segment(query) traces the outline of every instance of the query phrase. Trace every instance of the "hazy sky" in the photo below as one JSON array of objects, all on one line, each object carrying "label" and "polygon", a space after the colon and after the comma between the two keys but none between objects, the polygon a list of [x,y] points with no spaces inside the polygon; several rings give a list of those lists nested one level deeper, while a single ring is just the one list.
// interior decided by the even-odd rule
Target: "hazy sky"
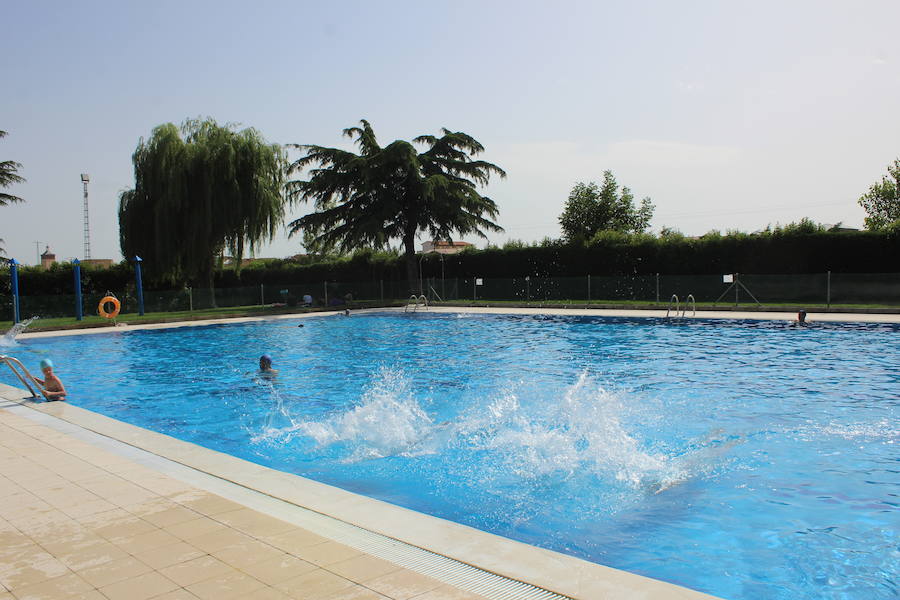
[{"label": "hazy sky", "polygon": [[[341,130],[368,118],[383,144],[446,128],[468,132],[485,145],[483,158],[504,167],[509,178],[493,182],[485,192],[499,203],[505,234],[491,235],[491,242],[559,236],[558,218],[570,188],[578,181],[600,180],[607,168],[639,198],[649,195],[657,206],[653,229],[670,226],[692,235],[713,229],[749,231],[802,218],[861,227],[864,214],[855,202],[900,154],[900,1],[732,2],[525,2],[521,1],[381,2],[224,1],[66,2],[0,2],[4,26],[0,44],[4,60],[0,109],[0,128],[10,134],[0,142],[0,160],[20,161],[27,183],[4,190],[28,201],[0,209],[0,233],[8,254],[26,263],[36,262],[35,241],[50,245],[60,259],[83,258],[81,172],[90,173],[91,257],[120,258],[116,210],[119,191],[134,185],[131,155],[138,141],[159,124],[202,115],[259,129],[269,142],[345,145]],[[282,235],[259,256],[286,256],[301,251],[300,240]],[[294,219],[310,209],[301,206],[291,209]]]}]

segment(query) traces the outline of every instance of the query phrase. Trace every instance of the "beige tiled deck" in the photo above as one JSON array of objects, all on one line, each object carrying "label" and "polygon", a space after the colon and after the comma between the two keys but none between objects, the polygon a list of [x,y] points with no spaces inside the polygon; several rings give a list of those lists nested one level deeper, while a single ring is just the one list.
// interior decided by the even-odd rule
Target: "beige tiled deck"
[{"label": "beige tiled deck", "polygon": [[368,599],[465,600],[480,597],[361,552],[177,480],[11,412],[0,411],[0,600],[84,599],[137,600],[156,598],[163,600],[196,599],[225,600],[229,598],[270,599],[364,600]]}]

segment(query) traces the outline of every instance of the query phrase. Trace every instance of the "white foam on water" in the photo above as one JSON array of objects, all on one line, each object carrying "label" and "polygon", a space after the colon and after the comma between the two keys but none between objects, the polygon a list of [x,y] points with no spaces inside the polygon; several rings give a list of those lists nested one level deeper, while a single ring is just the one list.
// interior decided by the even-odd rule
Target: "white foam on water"
[{"label": "white foam on water", "polygon": [[250,436],[250,440],[253,444],[268,443],[280,443],[290,441],[301,422],[291,413],[279,387],[273,379],[256,374],[253,378],[254,385],[261,387],[260,391],[240,400],[240,402],[252,401],[263,402],[267,408],[260,423],[245,423],[244,428]]},{"label": "white foam on water", "polygon": [[582,373],[576,382],[565,391],[561,399],[551,398],[526,408],[521,405],[514,392],[509,391],[489,405],[483,417],[477,416],[466,419],[459,426],[458,433],[469,441],[501,456],[509,468],[522,478],[537,478],[560,474],[565,478],[589,473],[606,480],[612,479],[631,488],[657,488],[671,485],[688,477],[677,459],[645,450],[641,439],[624,425],[622,419],[625,409],[621,395],[605,389],[590,378],[587,373]]},{"label": "white foam on water", "polygon": [[352,461],[398,455],[409,455],[424,452],[420,445],[429,435],[434,425],[433,421],[415,400],[408,379],[399,371],[387,368],[382,368],[365,391],[357,405],[322,421],[301,421],[279,430],[269,430],[265,437],[287,441],[299,435],[311,438],[321,447],[343,442],[353,449],[347,460]]},{"label": "white foam on water", "polygon": [[398,369],[382,368],[373,378],[356,405],[318,421],[294,421],[284,408],[274,387],[275,406],[272,415],[288,417],[291,425],[277,428],[271,414],[262,431],[254,440],[285,444],[299,436],[313,441],[319,448],[342,444],[342,461],[351,462],[393,456],[418,456],[426,454],[453,454],[476,478],[531,481],[535,483],[592,477],[605,484],[639,493],[658,493],[707,470],[710,457],[702,445],[677,456],[649,450],[650,444],[639,435],[640,425],[627,425],[635,404],[642,400],[638,394],[608,390],[584,373],[557,397],[522,403],[513,386],[479,406],[472,406],[456,420],[439,423],[420,406],[408,378]]},{"label": "white foam on water", "polygon": [[265,387],[274,401],[272,410],[266,416],[264,430],[270,432],[275,430],[275,423],[279,416],[284,417],[293,425],[297,425],[293,418],[288,412],[285,406],[284,400],[279,391],[271,381],[259,379],[257,383]]},{"label": "white foam on water", "polygon": [[867,423],[840,423],[832,422],[819,429],[818,433],[825,435],[829,435],[841,437],[850,440],[859,439],[882,440],[891,443],[900,442],[900,428],[894,423],[885,418],[881,420]]},{"label": "white foam on water", "polygon": [[39,316],[34,316],[15,324],[2,336],[0,336],[0,347],[13,347],[18,345],[15,339],[17,335],[21,333],[34,321],[40,318]]}]

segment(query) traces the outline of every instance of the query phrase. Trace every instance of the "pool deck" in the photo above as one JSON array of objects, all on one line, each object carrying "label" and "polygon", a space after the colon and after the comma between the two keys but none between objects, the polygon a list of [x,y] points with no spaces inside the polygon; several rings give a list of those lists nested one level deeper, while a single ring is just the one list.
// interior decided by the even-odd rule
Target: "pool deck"
[{"label": "pool deck", "polygon": [[[710,599],[708,595],[541,549],[267,468],[59,402],[31,402],[24,391],[0,383],[0,600],[76,599],[261,599],[314,598],[319,600],[534,598]],[[572,309],[448,308],[429,309],[435,312],[617,316],[664,316],[664,312]],[[900,315],[810,314],[810,321],[899,323]],[[702,313],[697,318],[791,320],[793,313]],[[120,331],[266,320],[256,317],[116,328]],[[28,333],[21,338],[106,333],[111,329]],[[341,533],[340,525],[362,533]]]}]

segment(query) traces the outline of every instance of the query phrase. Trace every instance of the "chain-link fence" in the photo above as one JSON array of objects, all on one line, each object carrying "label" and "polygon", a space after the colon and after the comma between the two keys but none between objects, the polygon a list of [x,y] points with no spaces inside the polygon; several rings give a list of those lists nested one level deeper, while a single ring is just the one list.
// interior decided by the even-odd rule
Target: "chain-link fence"
[{"label": "chain-link fence", "polygon": [[718,275],[644,275],[622,276],[546,277],[454,279],[451,283],[432,278],[424,285],[434,298],[434,285],[442,286],[446,293],[438,295],[445,300],[482,300],[536,302],[581,302],[604,303],[627,302],[666,303],[674,294],[683,300],[691,294],[698,303],[712,303],[724,305],[784,304],[799,303],[827,306],[839,304],[867,304],[887,306],[900,306],[900,273],[864,274],[821,273],[817,274],[734,274],[729,277]]},{"label": "chain-link fence", "polygon": [[[720,275],[662,275],[488,278],[451,278],[429,277],[414,281],[323,282],[312,284],[291,283],[215,289],[201,288],[144,292],[144,308],[146,313],[206,310],[214,307],[265,306],[275,305],[328,307],[401,301],[423,294],[431,301],[506,301],[526,303],[559,302],[621,303],[630,302],[667,304],[674,294],[682,300],[691,294],[697,303],[714,303],[721,306],[766,304],[853,305],[900,306],[900,273],[869,274],[822,273],[818,274],[780,275],[739,274],[727,281]],[[66,317],[75,315],[75,294],[31,296],[22,290],[19,303],[21,317]],[[120,301],[122,313],[135,313],[139,309],[134,289],[113,291]],[[99,300],[107,294],[85,293],[82,297],[83,314],[96,314]],[[12,320],[12,298],[8,291],[0,292],[0,320]]]}]

